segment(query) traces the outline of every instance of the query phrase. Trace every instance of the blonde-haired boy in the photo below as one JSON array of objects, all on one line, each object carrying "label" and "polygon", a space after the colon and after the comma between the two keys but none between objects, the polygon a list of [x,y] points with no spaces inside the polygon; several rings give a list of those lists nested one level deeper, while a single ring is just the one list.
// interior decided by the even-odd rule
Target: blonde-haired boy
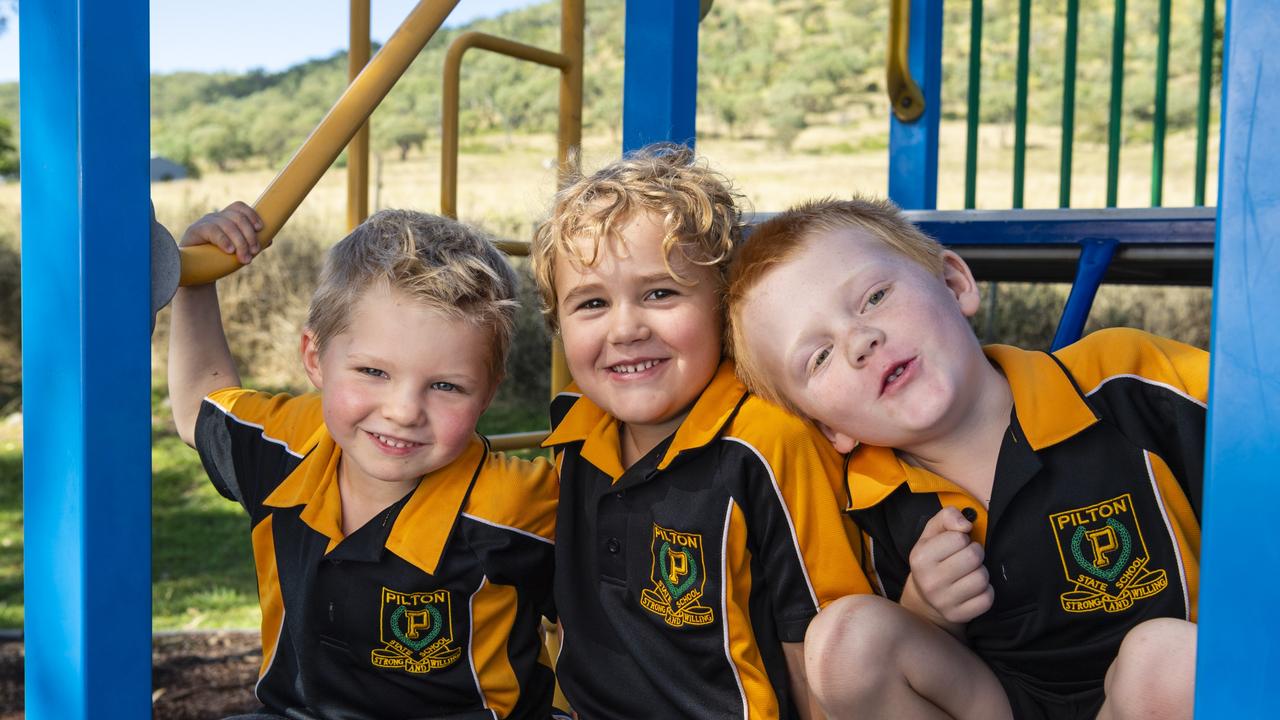
[{"label": "blonde-haired boy", "polygon": [[824,708],[835,717],[1078,718],[1190,718],[1194,671],[1201,472],[1208,359],[1204,351],[1134,330],[1104,330],[1052,354],[979,344],[966,319],[978,310],[978,286],[964,260],[915,229],[889,201],[812,201],[759,225],[735,258],[728,295],[734,348],[748,386],[816,421],[837,449],[848,454],[848,509],[867,535],[875,584],[892,601],[866,596],[843,599],[822,612],[805,639],[808,675]]},{"label": "blonde-haired boy", "polygon": [[729,256],[741,233],[739,214],[728,182],[681,146],[659,144],[633,153],[563,188],[533,244],[534,268],[550,325],[560,333],[574,384],[552,402],[553,430],[545,445],[554,448],[561,477],[555,592],[564,638],[556,672],[570,705],[583,718],[691,717],[812,717],[801,646],[806,628],[821,607],[845,594],[870,591],[858,562],[856,529],[840,514],[840,458],[810,425],[746,393],[722,351],[722,299]]},{"label": "blonde-haired boy", "polygon": [[[540,619],[550,614],[556,484],[553,468],[543,460],[525,462],[492,452],[474,428],[500,383],[512,332],[517,277],[486,236],[453,220],[407,211],[382,211],[369,218],[330,250],[300,343],[304,369],[320,394],[274,395],[243,389],[223,334],[214,284],[182,289],[174,301],[168,385],[178,434],[197,449],[217,490],[242,504],[250,516],[260,599],[264,656],[256,691],[264,717],[451,717],[548,718],[554,682],[540,645]],[[182,245],[212,243],[248,262],[257,252],[258,215],[241,202],[197,221],[184,236]]]}]

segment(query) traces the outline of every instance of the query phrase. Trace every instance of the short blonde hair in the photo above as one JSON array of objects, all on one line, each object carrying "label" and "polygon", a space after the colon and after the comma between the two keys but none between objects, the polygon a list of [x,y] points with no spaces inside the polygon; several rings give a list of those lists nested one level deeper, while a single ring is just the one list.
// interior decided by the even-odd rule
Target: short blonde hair
[{"label": "short blonde hair", "polygon": [[373,287],[384,284],[449,317],[465,320],[491,332],[492,342],[488,368],[494,378],[502,377],[514,327],[517,281],[515,271],[485,233],[451,219],[408,210],[382,210],[367,219],[328,251],[317,289],[312,298],[307,323],[319,347],[348,328],[350,312],[363,293]]},{"label": "short blonde hair", "polygon": [[[629,153],[589,176],[578,176],[555,195],[551,216],[536,231],[531,253],[533,272],[541,297],[543,314],[552,333],[558,331],[555,279],[557,256],[560,252],[585,267],[593,266],[605,241],[618,248],[625,244],[619,229],[641,212],[654,213],[664,230],[662,249],[667,270],[678,283],[689,284],[671,269],[671,256],[677,249],[688,262],[716,269],[721,290],[727,282],[729,257],[741,234],[741,216],[737,203],[739,198],[728,179],[711,169],[686,146],[662,142]],[[589,254],[577,242],[584,239],[591,241]]]},{"label": "short blonde hair", "polygon": [[922,232],[903,216],[900,209],[889,200],[856,196],[849,200],[824,199],[805,202],[773,217],[756,227],[739,246],[731,265],[727,293],[729,346],[735,358],[737,373],[750,390],[762,398],[798,415],[805,414],[783,395],[769,373],[765,372],[745,341],[743,311],[747,295],[774,268],[786,262],[817,234],[848,229],[859,230],[884,242],[889,247],[941,277],[944,269],[942,245]]}]

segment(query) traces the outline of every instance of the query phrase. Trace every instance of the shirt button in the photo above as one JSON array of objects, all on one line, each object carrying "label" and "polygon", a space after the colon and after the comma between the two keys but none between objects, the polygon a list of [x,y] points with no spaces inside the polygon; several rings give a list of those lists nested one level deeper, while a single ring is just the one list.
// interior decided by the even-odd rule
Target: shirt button
[{"label": "shirt button", "polygon": [[609,538],[605,544],[607,551],[611,554],[617,554],[621,548],[621,544],[617,538]]},{"label": "shirt button", "polygon": [[613,497],[619,501],[623,499],[623,493],[619,491],[619,492],[614,492]]}]

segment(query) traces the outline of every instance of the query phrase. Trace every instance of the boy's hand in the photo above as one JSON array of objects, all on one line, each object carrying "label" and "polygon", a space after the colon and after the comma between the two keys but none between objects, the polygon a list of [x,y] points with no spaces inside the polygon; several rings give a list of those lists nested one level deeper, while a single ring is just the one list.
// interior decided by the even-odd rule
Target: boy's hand
[{"label": "boy's hand", "polygon": [[926,525],[909,558],[911,570],[909,581],[914,583],[920,596],[943,621],[953,624],[964,624],[981,615],[991,608],[994,600],[994,590],[990,583],[988,572],[983,564],[985,549],[968,535],[974,525],[955,507],[944,507]]},{"label": "boy's hand", "polygon": [[188,227],[179,244],[182,248],[203,244],[211,244],[230,254],[235,254],[241,264],[248,264],[261,250],[256,233],[263,228],[263,221],[253,208],[240,201],[236,201],[222,210],[207,214]]}]

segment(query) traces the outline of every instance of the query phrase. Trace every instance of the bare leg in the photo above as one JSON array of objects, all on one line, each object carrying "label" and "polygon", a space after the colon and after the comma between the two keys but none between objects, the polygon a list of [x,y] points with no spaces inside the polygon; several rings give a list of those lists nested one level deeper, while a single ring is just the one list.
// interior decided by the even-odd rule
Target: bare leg
[{"label": "bare leg", "polygon": [[1099,720],[1191,720],[1193,708],[1195,672],[1196,625],[1182,620],[1163,618],[1147,621],[1136,626],[1126,635],[1116,659],[1107,672],[1105,683],[1106,700],[1098,716]]},{"label": "bare leg", "polygon": [[891,601],[869,594],[841,598],[821,611],[810,626],[805,639],[806,668],[811,688],[831,720],[843,718],[946,718],[993,720],[1012,717],[1004,689],[986,665],[951,635]]}]

